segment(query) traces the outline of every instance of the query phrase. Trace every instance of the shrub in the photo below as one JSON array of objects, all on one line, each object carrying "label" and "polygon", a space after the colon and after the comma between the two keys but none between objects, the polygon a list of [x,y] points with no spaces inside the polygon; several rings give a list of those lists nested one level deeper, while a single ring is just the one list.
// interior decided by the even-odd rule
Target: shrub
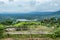
[{"label": "shrub", "polygon": [[4,32],[4,28],[2,24],[0,24],[0,38],[1,38],[5,35],[3,34]]}]

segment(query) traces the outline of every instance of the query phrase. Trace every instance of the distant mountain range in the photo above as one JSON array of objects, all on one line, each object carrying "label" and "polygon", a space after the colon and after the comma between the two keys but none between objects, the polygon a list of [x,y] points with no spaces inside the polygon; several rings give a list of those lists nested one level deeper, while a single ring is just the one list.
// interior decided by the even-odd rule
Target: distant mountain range
[{"label": "distant mountain range", "polygon": [[14,19],[14,20],[19,19],[39,19],[50,18],[54,16],[54,17],[59,18],[60,16],[60,11],[56,11],[58,12],[37,12],[25,13],[10,13],[12,14],[6,13],[1,13],[0,16],[0,21],[4,20],[3,21],[5,20]]},{"label": "distant mountain range", "polygon": [[52,13],[56,15],[57,14],[58,15],[59,14],[60,16],[60,11],[59,11]]}]

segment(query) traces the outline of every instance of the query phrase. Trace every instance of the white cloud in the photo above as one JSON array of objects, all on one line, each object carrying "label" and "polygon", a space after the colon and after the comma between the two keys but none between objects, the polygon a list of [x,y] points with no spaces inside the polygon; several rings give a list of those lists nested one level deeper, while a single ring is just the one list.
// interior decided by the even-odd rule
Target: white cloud
[{"label": "white cloud", "polygon": [[36,0],[36,2],[43,3],[49,2],[53,0]]},{"label": "white cloud", "polygon": [[[60,5],[59,2],[60,4],[59,0],[11,0],[13,1],[7,0],[0,0],[1,1],[4,2],[4,6],[3,3],[2,5],[0,1],[0,8],[1,11],[0,12],[27,12],[40,11],[55,11],[60,9]],[[57,7],[57,8],[56,9],[56,7]]]}]

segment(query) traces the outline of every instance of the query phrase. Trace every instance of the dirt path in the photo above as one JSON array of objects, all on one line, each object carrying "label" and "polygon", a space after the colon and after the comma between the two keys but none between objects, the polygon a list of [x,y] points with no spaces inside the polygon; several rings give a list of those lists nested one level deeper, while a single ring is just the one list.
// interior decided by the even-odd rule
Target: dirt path
[{"label": "dirt path", "polygon": [[6,38],[8,39],[3,39],[6,40],[14,40],[11,38]]}]

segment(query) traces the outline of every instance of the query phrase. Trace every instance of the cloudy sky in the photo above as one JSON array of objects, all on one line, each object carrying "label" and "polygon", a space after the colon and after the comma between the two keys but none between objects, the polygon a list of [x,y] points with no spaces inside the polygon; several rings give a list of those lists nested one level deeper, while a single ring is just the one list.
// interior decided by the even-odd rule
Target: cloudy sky
[{"label": "cloudy sky", "polygon": [[60,0],[0,0],[0,12],[47,12],[50,11],[48,12],[52,11],[56,11],[60,10]]}]

